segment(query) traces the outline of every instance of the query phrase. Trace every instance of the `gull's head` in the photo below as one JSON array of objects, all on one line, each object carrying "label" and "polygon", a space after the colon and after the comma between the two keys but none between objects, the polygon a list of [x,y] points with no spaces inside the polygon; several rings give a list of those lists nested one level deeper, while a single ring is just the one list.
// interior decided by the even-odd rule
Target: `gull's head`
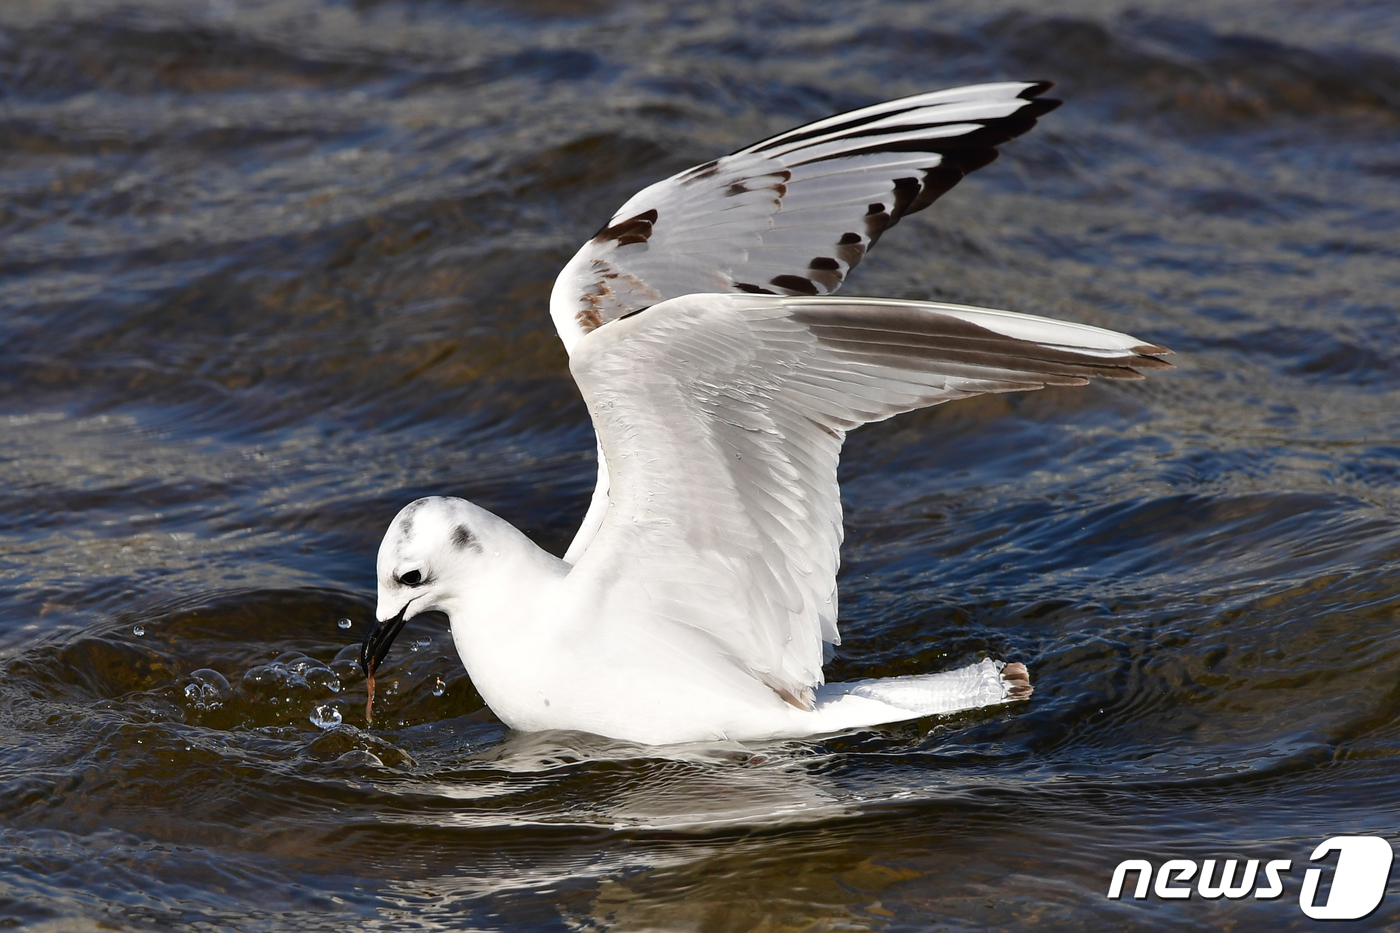
[{"label": "gull's head", "polygon": [[491,535],[491,515],[468,501],[456,498],[428,497],[409,503],[394,518],[380,546],[377,562],[378,596],[375,622],[367,633],[362,646],[360,664],[369,676],[385,658],[391,645],[406,622],[422,612],[448,609],[453,599],[463,591],[482,562],[487,550],[482,537]]}]

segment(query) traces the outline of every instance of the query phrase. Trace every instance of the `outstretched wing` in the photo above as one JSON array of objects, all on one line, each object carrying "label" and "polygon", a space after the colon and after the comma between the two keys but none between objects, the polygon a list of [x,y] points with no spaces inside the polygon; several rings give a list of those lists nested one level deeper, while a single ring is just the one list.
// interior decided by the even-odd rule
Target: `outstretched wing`
[{"label": "outstretched wing", "polygon": [[687,294],[725,292],[815,296],[832,294],[890,225],[930,204],[970,172],[996,159],[996,146],[1031,129],[1039,116],[1057,107],[1060,102],[1036,97],[1051,86],[1048,82],[1009,82],[956,88],[886,102],[793,129],[647,187],[625,203],[602,230],[577,253],[557,278],[551,298],[551,314],[567,350],[592,330],[627,313]]},{"label": "outstretched wing", "polygon": [[1164,349],[1112,331],[1008,312],[910,301],[702,294],[670,300],[590,333],[577,344],[570,367],[587,403],[609,468],[611,507],[573,572],[609,581],[638,580],[657,619],[705,632],[747,669],[795,705],[807,707],[822,676],[823,642],[838,643],[835,584],[842,527],[836,467],[846,431],[905,411],[977,394],[1085,384],[1090,377],[1139,378],[1138,369],[1165,367]]}]

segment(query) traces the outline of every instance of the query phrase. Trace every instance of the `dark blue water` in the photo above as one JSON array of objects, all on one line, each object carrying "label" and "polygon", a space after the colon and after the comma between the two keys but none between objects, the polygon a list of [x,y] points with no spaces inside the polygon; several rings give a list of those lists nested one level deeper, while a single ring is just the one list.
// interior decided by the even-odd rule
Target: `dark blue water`
[{"label": "dark blue water", "polygon": [[[35,930],[654,929],[1304,929],[1297,893],[1313,847],[1338,833],[1400,837],[1400,235],[1400,12],[1389,2],[1028,3],[485,3],[34,0],[0,6],[0,924]],[[970,400],[858,430],[841,465],[847,529],[841,584],[843,643],[831,680],[940,670],[990,655],[1028,661],[1037,687],[1031,702],[816,742],[652,751],[578,735],[509,735],[477,697],[438,619],[415,625],[396,646],[379,691],[382,721],[363,729],[364,681],[348,657],[373,609],[374,551],[396,509],[429,492],[470,497],[561,553],[582,516],[594,479],[592,433],[545,309],[554,274],[577,246],[640,186],[787,127],[881,99],[980,80],[1051,78],[1065,105],[945,198],[887,235],[846,286],[850,293],[939,299],[1087,321],[1172,347],[1177,368],[1142,382]],[[1107,900],[1108,882],[1121,859],[1293,859],[1278,900]],[[1352,929],[1400,925],[1400,889]]]}]

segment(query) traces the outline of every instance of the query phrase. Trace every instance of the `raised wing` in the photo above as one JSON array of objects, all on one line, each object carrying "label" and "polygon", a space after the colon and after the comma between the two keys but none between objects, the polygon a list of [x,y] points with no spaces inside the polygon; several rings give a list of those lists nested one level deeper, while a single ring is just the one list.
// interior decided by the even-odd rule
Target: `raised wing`
[{"label": "raised wing", "polygon": [[1009,312],[897,300],[710,295],[676,298],[597,330],[578,343],[570,367],[590,410],[609,470],[611,507],[573,571],[606,580],[639,579],[659,622],[705,631],[745,668],[795,705],[810,708],[813,688],[822,681],[823,643],[839,643],[835,585],[842,526],[836,462],[848,429],[905,411],[977,394],[1085,384],[1090,377],[1139,378],[1138,369],[1166,367],[1163,349],[1111,331]]},{"label": "raised wing", "polygon": [[584,334],[627,313],[685,294],[730,292],[788,295],[828,295],[836,290],[888,226],[930,204],[970,172],[996,159],[998,145],[1034,127],[1037,117],[1059,106],[1059,101],[1036,98],[1052,85],[1046,82],[1011,82],[962,87],[886,102],[793,129],[647,187],[625,203],[602,230],[577,253],[557,278],[551,298],[551,316],[568,351]]}]

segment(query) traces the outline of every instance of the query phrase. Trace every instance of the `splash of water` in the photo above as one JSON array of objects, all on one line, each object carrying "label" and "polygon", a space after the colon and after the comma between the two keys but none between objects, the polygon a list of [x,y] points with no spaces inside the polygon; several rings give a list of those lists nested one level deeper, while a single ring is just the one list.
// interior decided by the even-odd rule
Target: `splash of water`
[{"label": "splash of water", "polygon": [[333,706],[324,704],[316,706],[310,716],[310,722],[319,728],[326,730],[332,729],[342,723],[342,715],[338,709]]}]

